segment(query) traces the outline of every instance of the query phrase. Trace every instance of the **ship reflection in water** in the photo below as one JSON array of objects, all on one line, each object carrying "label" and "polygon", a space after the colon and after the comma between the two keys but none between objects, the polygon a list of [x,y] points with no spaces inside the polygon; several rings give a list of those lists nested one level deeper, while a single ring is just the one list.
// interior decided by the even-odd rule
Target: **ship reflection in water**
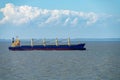
[{"label": "ship reflection in water", "polygon": [[57,38],[56,37],[55,44],[56,45],[48,45],[47,46],[46,41],[44,38],[42,41],[42,45],[34,45],[34,41],[35,40],[31,39],[31,44],[29,45],[22,45],[21,46],[20,41],[17,37],[14,41],[14,38],[13,38],[11,46],[10,45],[9,50],[14,50],[12,51],[19,50],[86,50],[85,46],[84,48],[85,44],[86,43],[72,44],[71,45],[70,38],[68,38],[67,44],[59,44],[59,42]]}]

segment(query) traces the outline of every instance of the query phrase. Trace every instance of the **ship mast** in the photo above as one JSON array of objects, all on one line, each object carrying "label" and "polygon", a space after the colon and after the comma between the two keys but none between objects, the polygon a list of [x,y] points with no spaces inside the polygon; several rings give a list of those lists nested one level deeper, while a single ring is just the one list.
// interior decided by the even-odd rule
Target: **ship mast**
[{"label": "ship mast", "polygon": [[35,45],[33,43],[33,39],[31,39],[31,46]]},{"label": "ship mast", "polygon": [[58,39],[56,37],[56,46],[58,46]]},{"label": "ship mast", "polygon": [[68,38],[68,46],[70,46],[71,45],[70,40],[70,38]]},{"label": "ship mast", "polygon": [[46,42],[44,38],[43,41],[43,46],[46,46]]}]

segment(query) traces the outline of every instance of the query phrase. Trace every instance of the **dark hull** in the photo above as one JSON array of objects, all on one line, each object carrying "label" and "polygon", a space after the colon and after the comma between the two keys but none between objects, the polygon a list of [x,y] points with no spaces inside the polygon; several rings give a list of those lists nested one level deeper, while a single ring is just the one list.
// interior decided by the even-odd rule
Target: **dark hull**
[{"label": "dark hull", "polygon": [[41,45],[27,46],[24,45],[24,46],[10,47],[9,46],[9,50],[13,50],[14,51],[19,50],[23,51],[24,50],[86,50],[86,48],[84,48],[85,44],[79,44],[77,45],[70,45],[72,46],[64,45],[58,45],[60,46],[52,45],[47,45],[45,46]]}]

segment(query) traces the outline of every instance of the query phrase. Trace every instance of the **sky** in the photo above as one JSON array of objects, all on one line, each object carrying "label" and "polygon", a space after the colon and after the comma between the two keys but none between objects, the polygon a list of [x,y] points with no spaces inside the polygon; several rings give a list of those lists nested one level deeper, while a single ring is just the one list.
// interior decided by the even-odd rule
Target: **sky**
[{"label": "sky", "polygon": [[55,37],[62,38],[69,38],[67,37],[76,38],[120,38],[120,4],[119,6],[120,0],[75,0],[77,1],[69,0],[1,0],[0,3],[0,39],[10,39],[17,36],[22,39],[37,38],[57,38]]}]

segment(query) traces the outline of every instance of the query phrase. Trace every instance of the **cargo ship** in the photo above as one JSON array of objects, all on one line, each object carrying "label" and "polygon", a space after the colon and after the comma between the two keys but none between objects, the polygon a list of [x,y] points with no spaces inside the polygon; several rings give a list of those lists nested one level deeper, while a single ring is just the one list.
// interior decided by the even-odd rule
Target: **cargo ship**
[{"label": "cargo ship", "polygon": [[57,37],[55,41],[55,45],[47,45],[45,40],[44,38],[41,45],[34,45],[34,42],[32,38],[30,44],[31,45],[22,45],[21,46],[20,41],[17,37],[14,41],[14,37],[12,40],[12,43],[10,47],[9,46],[9,50],[16,51],[20,51],[29,50],[27,51],[32,50],[86,50],[85,46],[84,48],[85,44],[86,43],[75,44],[71,44],[70,39],[69,37],[67,43],[68,44],[59,45]]}]

